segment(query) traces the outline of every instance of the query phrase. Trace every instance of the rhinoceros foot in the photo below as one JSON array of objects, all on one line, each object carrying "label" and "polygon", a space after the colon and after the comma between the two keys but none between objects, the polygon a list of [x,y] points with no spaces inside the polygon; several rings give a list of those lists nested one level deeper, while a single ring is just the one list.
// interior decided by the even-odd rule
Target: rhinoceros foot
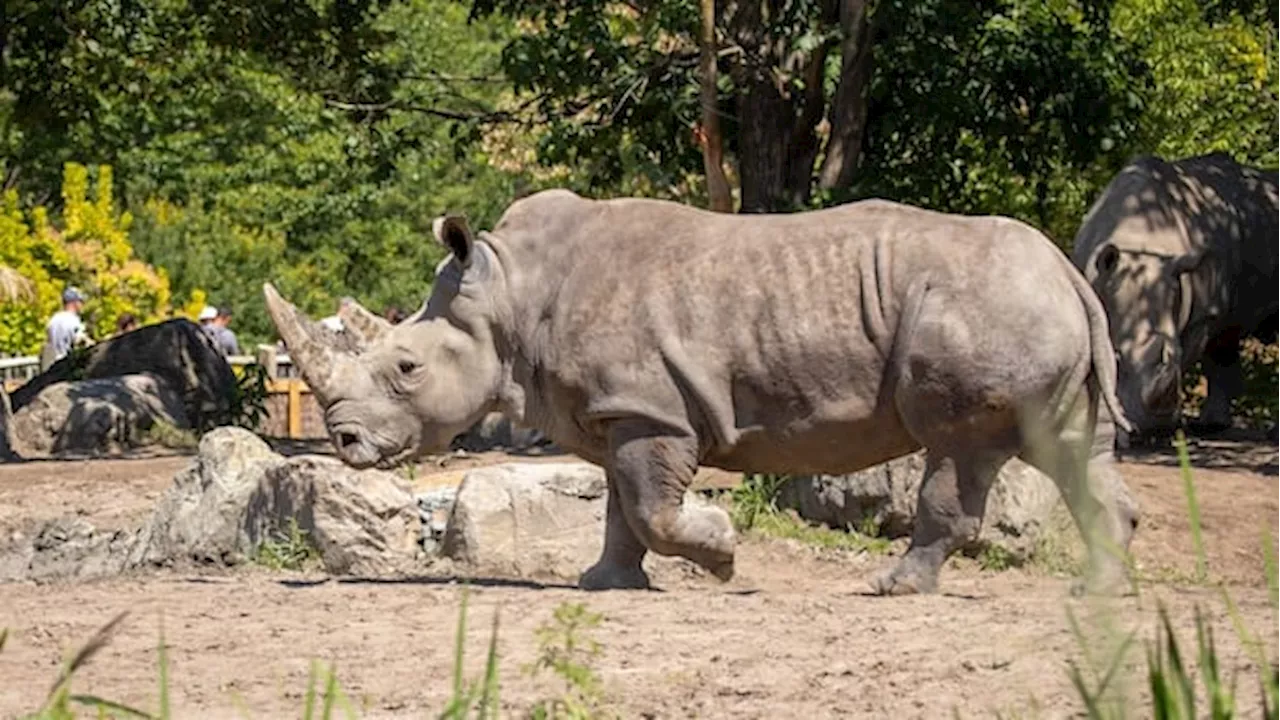
[{"label": "rhinoceros foot", "polygon": [[650,588],[650,580],[646,572],[639,566],[608,563],[602,561],[585,571],[580,577],[578,583],[578,588],[589,591],[595,591],[619,589],[630,589],[645,590]]},{"label": "rhinoceros foot", "polygon": [[874,577],[870,583],[873,591],[881,595],[900,595],[934,593],[937,589],[937,571],[930,572],[926,569],[919,568],[912,560],[906,559],[898,564],[893,568]]}]

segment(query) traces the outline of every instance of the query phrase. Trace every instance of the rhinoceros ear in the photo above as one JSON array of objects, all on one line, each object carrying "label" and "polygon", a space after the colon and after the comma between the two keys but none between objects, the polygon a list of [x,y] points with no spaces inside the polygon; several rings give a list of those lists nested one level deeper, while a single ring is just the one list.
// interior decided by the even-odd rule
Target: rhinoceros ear
[{"label": "rhinoceros ear", "polygon": [[465,269],[470,265],[473,253],[473,238],[465,217],[454,215],[437,217],[433,222],[433,232],[437,240],[449,248],[461,267]]},{"label": "rhinoceros ear", "polygon": [[1095,268],[1100,275],[1107,275],[1114,269],[1119,259],[1120,254],[1118,249],[1115,245],[1107,244],[1098,253],[1095,258]]}]

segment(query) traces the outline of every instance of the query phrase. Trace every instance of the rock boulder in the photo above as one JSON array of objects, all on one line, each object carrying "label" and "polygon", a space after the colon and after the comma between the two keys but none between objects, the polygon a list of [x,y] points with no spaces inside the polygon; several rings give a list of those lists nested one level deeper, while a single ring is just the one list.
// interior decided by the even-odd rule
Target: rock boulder
[{"label": "rock boulder", "polygon": [[[834,527],[876,532],[890,538],[908,536],[914,523],[919,489],[925,465],[923,452],[913,454],[855,473],[839,476],[804,476],[793,478],[782,486],[777,501],[779,508],[795,510],[802,518]],[[1051,515],[1061,499],[1058,489],[1050,478],[1018,459],[1007,462],[988,495],[984,524],[977,541],[964,550],[972,555],[992,545],[1008,552],[1015,561],[1024,561],[1033,555],[1037,540],[1049,524]]]},{"label": "rock boulder", "polygon": [[45,387],[12,415],[9,436],[18,455],[29,458],[57,456],[110,454],[147,444],[149,430],[159,422],[182,429],[189,426],[182,398],[172,385],[156,375],[143,373],[96,379],[55,383]]},{"label": "rock boulder", "polygon": [[376,573],[388,571],[414,556],[419,535],[418,510],[411,492],[397,475],[375,470],[357,471],[332,458],[309,456],[285,458],[276,454],[258,437],[240,428],[219,428],[202,437],[196,462],[179,475],[142,531],[129,559],[134,566],[189,561],[234,564],[249,558],[261,542],[275,539],[294,520],[317,551],[325,570],[335,573]]},{"label": "rock boulder", "polygon": [[605,512],[607,485],[603,470],[595,466],[581,463],[514,463],[473,469],[464,476],[451,510],[442,548],[444,556],[495,572],[525,576],[549,575],[560,577],[574,576],[598,558]]}]

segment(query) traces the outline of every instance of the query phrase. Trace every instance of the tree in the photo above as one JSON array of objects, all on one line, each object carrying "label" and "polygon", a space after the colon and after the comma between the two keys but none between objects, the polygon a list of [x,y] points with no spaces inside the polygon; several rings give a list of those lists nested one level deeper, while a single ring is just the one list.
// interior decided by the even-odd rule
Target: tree
[{"label": "tree", "polygon": [[96,183],[91,184],[89,168],[74,164],[66,165],[62,190],[64,210],[60,226],[50,222],[47,210],[38,206],[24,212],[15,190],[6,191],[0,201],[0,264],[26,279],[30,294],[0,305],[0,352],[15,354],[37,354],[44,340],[45,321],[61,306],[61,291],[68,285],[78,285],[90,296],[83,312],[92,337],[101,339],[112,333],[118,316],[128,311],[145,323],[161,320],[169,313],[169,285],[165,273],[136,259],[127,236],[131,215],[117,211],[112,196],[112,181],[110,167],[96,167]]},{"label": "tree", "polygon": [[[1131,49],[1109,32],[1110,1],[1067,2],[926,0],[765,0],[758,2],[721,1],[716,10],[719,45],[717,114],[725,114],[725,146],[736,157],[744,212],[793,210],[873,192],[917,200],[927,194],[940,209],[959,209],[944,200],[955,190],[952,174],[967,184],[968,168],[956,169],[952,160],[988,162],[995,173],[1018,176],[1045,204],[1052,173],[1079,170],[1109,153],[1117,158],[1135,123],[1134,89],[1143,79]],[[541,149],[545,161],[582,165],[594,186],[618,184],[629,144],[654,162],[627,170],[669,174],[671,166],[697,167],[680,129],[694,125],[699,49],[709,45],[688,5],[667,0],[577,3],[476,0],[473,14],[510,13],[527,23],[531,30],[509,42],[502,63],[517,88],[534,96],[549,127]],[[894,182],[876,182],[893,165]]]}]

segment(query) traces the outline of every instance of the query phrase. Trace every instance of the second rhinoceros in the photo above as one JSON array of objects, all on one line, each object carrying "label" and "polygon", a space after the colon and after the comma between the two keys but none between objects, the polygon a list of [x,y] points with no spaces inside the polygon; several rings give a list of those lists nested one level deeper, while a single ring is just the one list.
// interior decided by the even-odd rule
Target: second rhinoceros
[{"label": "second rhinoceros", "polygon": [[925,448],[929,457],[910,549],[873,587],[886,595],[934,591],[945,558],[979,532],[987,492],[1001,465],[1018,455],[1054,477],[1091,546],[1084,588],[1108,592],[1126,587],[1125,566],[1115,551],[1128,548],[1138,513],[1112,465],[1113,424],[1126,425],[1114,394],[1115,363],[1103,309],[1085,280],[1046,236],[1007,218],[951,216],[882,200],[787,215],[729,215],[648,199],[588,200],[568,191],[551,189],[512,203],[492,230],[474,235],[459,215],[436,219],[434,234],[451,251],[422,310],[395,326],[371,324],[356,351],[339,349],[268,284],[264,289],[271,317],[321,404],[336,452],[350,465],[388,467],[447,446],[452,438],[494,409],[543,432],[559,446],[605,468],[609,487],[603,555],[578,581],[583,589],[640,588],[650,584],[641,564],[647,551],[686,557],[725,581],[734,574],[735,533],[724,510],[682,501],[698,466],[769,473],[847,473]]}]

